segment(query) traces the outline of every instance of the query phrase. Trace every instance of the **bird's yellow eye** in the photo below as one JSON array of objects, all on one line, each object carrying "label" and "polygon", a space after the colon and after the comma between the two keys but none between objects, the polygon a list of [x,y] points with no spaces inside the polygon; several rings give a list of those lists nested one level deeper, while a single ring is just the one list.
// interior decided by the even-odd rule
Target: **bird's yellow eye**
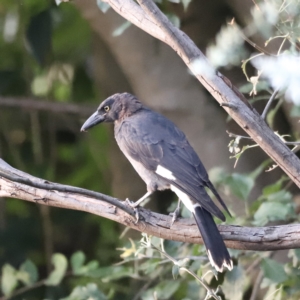
[{"label": "bird's yellow eye", "polygon": [[110,108],[109,106],[105,106],[104,108],[105,112],[107,112],[111,109]]}]

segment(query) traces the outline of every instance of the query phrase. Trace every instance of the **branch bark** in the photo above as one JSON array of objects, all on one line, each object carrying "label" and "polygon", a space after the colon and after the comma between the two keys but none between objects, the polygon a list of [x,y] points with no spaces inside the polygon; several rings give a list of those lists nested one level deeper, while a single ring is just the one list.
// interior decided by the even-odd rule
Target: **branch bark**
[{"label": "branch bark", "polygon": [[139,5],[132,0],[106,0],[116,12],[146,32],[170,46],[179,55],[195,76],[228,113],[276,163],[291,179],[300,188],[300,162],[296,155],[291,151],[269,127],[263,119],[253,108],[246,99],[230,81],[230,80],[220,73],[215,71],[209,63],[204,55],[187,35],[174,26],[158,8],[152,0],[138,0]]},{"label": "branch bark", "polygon": [[[153,212],[143,208],[139,208],[140,220],[137,224],[135,223],[134,212],[124,204],[121,200],[98,193],[86,190],[54,183],[35,177],[13,168],[0,159],[0,197],[4,197],[15,198],[43,205],[83,211],[107,218],[139,231],[165,239],[198,244],[203,243],[197,227],[193,219],[180,219],[171,226],[171,217]],[[300,224],[264,227],[244,227],[229,225],[219,225],[218,227],[225,241],[227,247],[237,249],[263,251],[289,249],[300,248]],[[8,179],[15,177],[16,180]]]}]

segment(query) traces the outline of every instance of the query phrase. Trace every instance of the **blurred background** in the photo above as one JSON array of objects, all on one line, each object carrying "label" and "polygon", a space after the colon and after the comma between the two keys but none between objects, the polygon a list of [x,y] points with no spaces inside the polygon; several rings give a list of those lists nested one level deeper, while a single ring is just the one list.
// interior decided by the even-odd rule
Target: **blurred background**
[{"label": "blurred background", "polygon": [[[94,190],[120,198],[138,199],[145,191],[145,185],[121,153],[114,140],[112,126],[105,124],[85,133],[80,133],[80,127],[85,120],[107,96],[119,92],[129,92],[134,94],[144,103],[173,120],[185,133],[206,167],[236,219],[228,220],[235,224],[246,224],[247,208],[261,193],[263,187],[276,181],[283,175],[279,168],[270,173],[259,171],[255,177],[255,187],[239,178],[229,177],[233,174],[249,174],[258,168],[268,157],[259,149],[254,148],[245,152],[234,169],[235,161],[228,149],[230,139],[226,130],[239,134],[243,132],[190,73],[185,65],[173,50],[129,23],[100,1],[77,0],[57,6],[54,1],[38,0],[0,0],[0,156],[9,164],[32,175],[56,182]],[[129,244],[128,237],[140,239],[140,233],[129,231],[120,238],[124,228],[119,224],[90,214],[33,204],[15,199],[0,199],[0,267],[9,264],[17,268],[28,258],[37,266],[41,278],[46,278],[51,271],[51,258],[53,254],[59,252],[69,259],[74,252],[82,250],[88,260],[95,259],[103,269],[121,260],[119,248]],[[243,28],[253,16],[252,10],[255,5],[251,0],[237,1],[198,1],[159,1],[160,8],[204,51],[215,42],[221,29],[233,19]],[[122,269],[113,280],[93,279],[110,299],[139,299],[145,278],[138,281],[129,278],[127,269]],[[13,299],[59,299],[70,294],[73,287],[90,281],[86,278],[71,278],[56,286],[41,286]],[[241,60],[257,50],[242,40],[244,52],[239,51],[237,66],[221,67],[221,71],[244,92],[250,92],[252,85],[248,83],[240,67]],[[300,125],[290,115],[291,103],[284,103],[272,119],[272,127],[282,133],[289,133]],[[153,195],[149,208],[162,213],[168,213],[175,197],[170,191]],[[249,192],[246,196],[248,203],[238,198],[238,184],[245,184]],[[270,88],[257,95],[256,100],[267,100],[272,92]],[[263,48],[265,39],[258,33],[254,33],[252,39]],[[243,289],[244,299],[249,299],[252,289],[250,284],[246,284]],[[158,299],[183,299],[182,293],[177,290],[168,297]],[[276,52],[279,44],[275,42],[264,48],[271,53]],[[260,113],[263,109],[266,101],[255,101],[254,106]],[[247,71],[249,76],[255,76],[257,71],[249,65]],[[227,38],[227,46],[232,48],[234,42]],[[194,286],[192,290],[199,296],[199,287]],[[186,296],[188,291],[189,283],[185,283]],[[114,269],[107,269],[106,277]],[[292,192],[294,187],[291,183],[288,188]],[[199,299],[191,295],[187,299]]]}]

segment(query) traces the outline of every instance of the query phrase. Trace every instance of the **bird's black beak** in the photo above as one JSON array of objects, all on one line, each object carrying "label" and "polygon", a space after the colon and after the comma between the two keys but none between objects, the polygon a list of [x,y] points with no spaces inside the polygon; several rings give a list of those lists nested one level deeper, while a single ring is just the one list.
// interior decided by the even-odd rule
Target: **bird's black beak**
[{"label": "bird's black beak", "polygon": [[81,128],[81,132],[85,131],[104,121],[105,120],[105,116],[98,113],[100,112],[97,111],[91,115],[85,122]]}]

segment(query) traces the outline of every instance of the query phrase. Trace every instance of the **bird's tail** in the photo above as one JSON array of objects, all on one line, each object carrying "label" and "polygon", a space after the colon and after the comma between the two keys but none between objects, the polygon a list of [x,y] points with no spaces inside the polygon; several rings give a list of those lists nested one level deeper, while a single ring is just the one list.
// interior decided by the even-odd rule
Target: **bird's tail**
[{"label": "bird's tail", "polygon": [[227,267],[230,271],[234,267],[230,256],[222,238],[216,225],[211,214],[200,206],[195,206],[194,216],[199,229],[207,251],[208,256],[212,266],[215,267],[218,272],[223,272],[223,267]]}]

